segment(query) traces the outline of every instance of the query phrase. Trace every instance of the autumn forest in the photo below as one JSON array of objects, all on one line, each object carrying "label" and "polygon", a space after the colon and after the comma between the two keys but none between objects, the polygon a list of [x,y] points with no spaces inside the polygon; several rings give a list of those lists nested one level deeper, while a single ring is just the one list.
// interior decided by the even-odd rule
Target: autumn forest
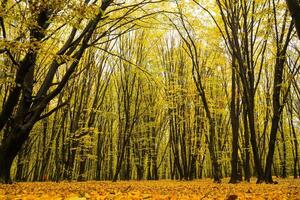
[{"label": "autumn forest", "polygon": [[184,181],[188,184],[196,180],[211,179],[211,184],[251,182],[274,185],[287,181],[297,183],[297,191],[300,187],[300,131],[300,0],[85,0],[1,0],[0,15],[0,183],[36,182],[95,181],[108,181],[112,182],[136,180]]}]

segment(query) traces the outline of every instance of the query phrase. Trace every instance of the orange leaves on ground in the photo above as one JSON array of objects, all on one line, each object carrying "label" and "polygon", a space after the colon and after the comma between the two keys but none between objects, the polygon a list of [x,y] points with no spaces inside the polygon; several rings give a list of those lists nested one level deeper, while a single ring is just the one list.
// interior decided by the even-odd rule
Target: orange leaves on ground
[{"label": "orange leaves on ground", "polygon": [[0,185],[0,199],[20,199],[24,200],[31,199],[55,199],[78,200],[97,199],[101,200],[110,199],[130,199],[134,200],[147,199],[159,199],[163,200],[178,199],[186,199],[190,200],[195,199],[225,199],[232,200],[239,199],[243,200],[252,199],[258,200],[275,199],[281,200],[294,199],[300,199],[300,180],[286,179],[288,180],[279,180],[279,184],[275,185],[261,184],[258,185],[253,182],[249,183],[242,183],[234,185],[225,183],[219,184],[212,183],[212,180],[205,179],[207,180],[187,181],[171,181],[167,180],[157,181],[122,181],[115,183],[102,181],[74,182],[62,182],[58,183],[46,182],[41,182],[17,183],[10,185]]}]

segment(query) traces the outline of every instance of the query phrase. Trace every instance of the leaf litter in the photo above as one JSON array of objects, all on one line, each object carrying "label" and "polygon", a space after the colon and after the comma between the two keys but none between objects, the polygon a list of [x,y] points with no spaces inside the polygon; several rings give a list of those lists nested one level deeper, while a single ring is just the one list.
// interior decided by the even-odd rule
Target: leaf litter
[{"label": "leaf litter", "polygon": [[0,184],[0,199],[7,200],[54,199],[52,200],[107,200],[130,199],[134,200],[153,199],[169,200],[182,199],[192,200],[195,199],[234,200],[238,199],[243,200],[266,200],[270,199],[279,200],[300,200],[300,179],[293,179],[282,179],[278,180],[279,184],[255,184],[254,180],[250,183],[228,184],[226,179],[220,184],[214,183],[209,179],[190,181],[174,181],[170,180],[150,181],[120,181],[115,183],[108,181],[67,182],[22,182],[9,185]]}]

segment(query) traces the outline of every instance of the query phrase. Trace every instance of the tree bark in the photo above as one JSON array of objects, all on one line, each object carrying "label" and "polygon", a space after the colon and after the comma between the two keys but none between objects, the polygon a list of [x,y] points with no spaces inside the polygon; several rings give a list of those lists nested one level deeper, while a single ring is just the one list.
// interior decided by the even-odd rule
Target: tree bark
[{"label": "tree bark", "polygon": [[[250,182],[251,175],[250,168],[250,146],[249,141],[250,141],[248,125],[247,114],[247,109],[245,104],[244,102],[243,119],[244,129],[245,147],[245,155],[244,168],[245,178],[244,176],[245,181]],[[244,99],[243,101],[245,101]]]},{"label": "tree bark", "polygon": [[14,134],[9,134],[5,141],[1,144],[0,149],[0,183],[12,183],[10,172],[11,166],[14,159],[15,158],[22,147],[22,146],[27,139],[31,128],[30,128],[23,130],[19,128],[15,127],[13,131]]},{"label": "tree bark", "polygon": [[257,174],[257,183],[262,183],[265,179],[261,162],[259,155],[258,147],[257,144],[255,127],[254,110],[254,96],[251,95],[252,97],[249,103],[248,102],[249,109],[247,110],[248,114],[249,125],[250,133],[250,141],[251,143],[254,160],[255,165]]},{"label": "tree bark", "polygon": [[239,182],[238,171],[238,146],[239,128],[239,119],[238,115],[239,111],[236,107],[238,104],[238,100],[236,103],[236,71],[235,73],[236,68],[235,63],[235,59],[233,59],[232,62],[232,77],[231,100],[230,117],[231,121],[232,133],[232,147],[231,166],[231,175],[229,183],[237,183]]}]

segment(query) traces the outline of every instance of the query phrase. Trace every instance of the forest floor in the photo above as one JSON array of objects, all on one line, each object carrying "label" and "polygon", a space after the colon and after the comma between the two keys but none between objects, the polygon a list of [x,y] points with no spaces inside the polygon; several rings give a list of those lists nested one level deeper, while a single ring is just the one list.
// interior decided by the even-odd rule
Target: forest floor
[{"label": "forest floor", "polygon": [[106,181],[71,182],[62,182],[58,183],[50,182],[33,182],[15,183],[11,185],[0,185],[0,199],[6,200],[11,199],[20,199],[24,200],[29,199],[63,199],[74,200],[97,199],[172,199],[227,199],[231,200],[238,199],[253,199],[257,200],[272,199],[282,200],[289,199],[296,199],[300,200],[300,179],[296,180],[290,178],[288,179],[277,179],[279,183],[275,185],[265,184],[255,184],[254,179],[252,183],[229,184],[227,179],[223,180],[224,183],[218,184],[212,183],[211,179],[198,180],[192,181],[173,181],[169,180],[153,181],[121,181],[114,183]]}]

